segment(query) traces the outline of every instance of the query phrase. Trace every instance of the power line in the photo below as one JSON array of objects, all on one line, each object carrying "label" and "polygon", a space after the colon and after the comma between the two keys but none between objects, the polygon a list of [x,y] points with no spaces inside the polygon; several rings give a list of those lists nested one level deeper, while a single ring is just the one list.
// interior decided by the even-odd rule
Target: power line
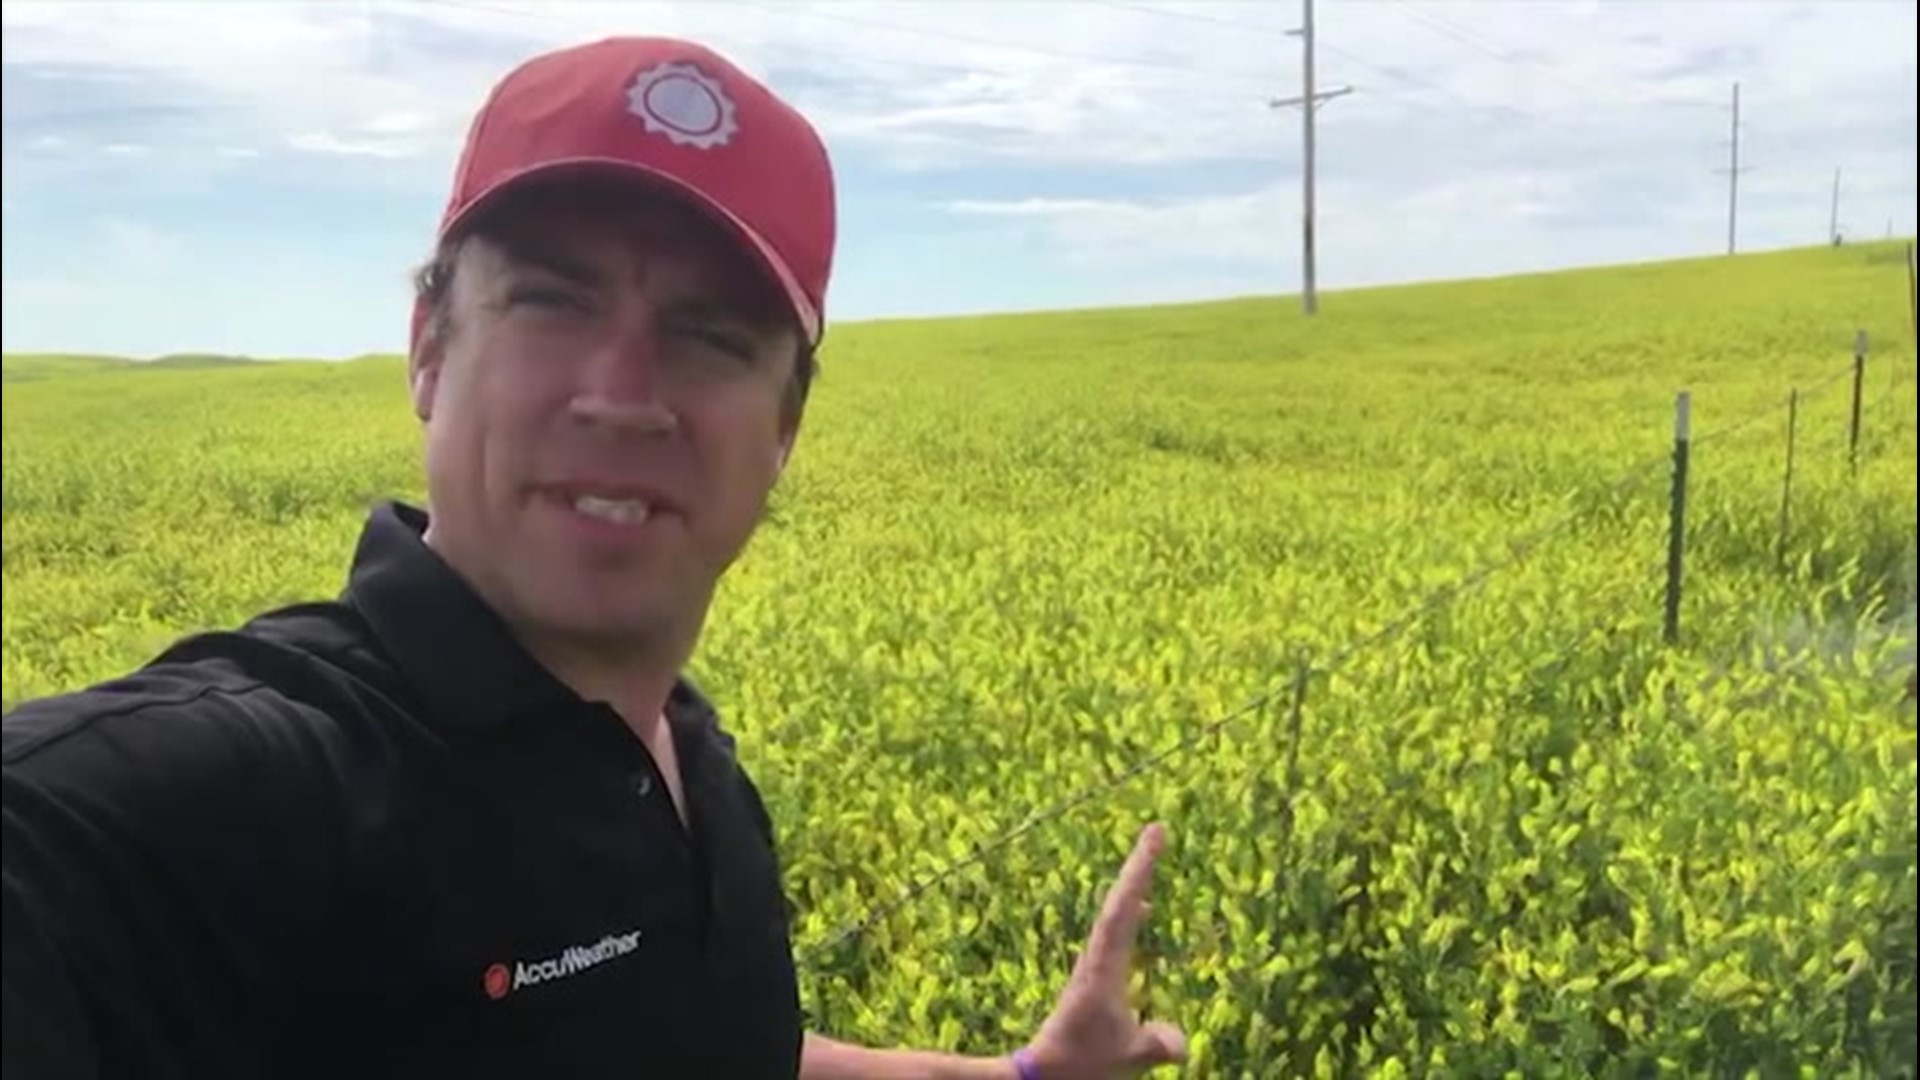
[{"label": "power line", "polygon": [[1673,101],[1649,102],[1633,99],[1584,81],[1569,78],[1549,63],[1517,49],[1502,46],[1483,36],[1469,32],[1458,24],[1431,12],[1422,10],[1403,0],[1389,0],[1391,10],[1405,18],[1420,24],[1501,63],[1511,65],[1525,64],[1537,70],[1552,81],[1581,94],[1610,100],[1615,103],[1640,107],[1649,104],[1676,105],[1703,108],[1712,107],[1704,102]]},{"label": "power line", "polygon": [[[1302,89],[1299,96],[1270,101],[1270,108],[1297,107],[1301,108],[1303,152],[1302,175],[1302,275],[1301,301],[1304,314],[1316,314],[1318,307],[1317,267],[1317,110],[1323,102],[1354,92],[1351,85],[1322,91],[1316,83],[1316,41],[1313,0],[1303,0],[1301,27],[1283,32],[1285,36],[1298,36],[1302,42]],[[1235,29],[1271,33],[1269,28],[1192,12],[1179,12],[1110,0],[1106,0],[1107,7],[1224,26]]]},{"label": "power line", "polygon": [[[1446,86],[1410,75],[1405,70],[1376,63],[1363,56],[1324,41],[1319,41],[1318,48],[1407,86],[1434,91],[1451,99],[1466,109],[1474,111],[1512,111],[1500,106],[1487,106],[1476,103]],[[1402,99],[1421,107],[1442,111],[1414,99]]]},{"label": "power line", "polygon": [[[1190,79],[1195,76],[1197,65],[1056,49],[1012,40],[982,37],[926,27],[909,26],[811,8],[780,4],[759,3],[754,0],[717,0],[726,3],[777,12],[783,16],[794,15],[832,20],[905,34],[950,40],[982,47],[1013,50],[1058,58],[1173,72]],[[1233,77],[1232,82],[1252,88],[1255,84],[1250,81],[1242,83],[1239,77]]]},{"label": "power line", "polygon": [[[760,0],[709,0],[718,3],[777,13],[782,16],[796,15],[831,20],[904,34],[954,41],[982,47],[1013,50],[1058,58],[1171,72],[1193,81],[1198,74],[1211,84],[1224,86],[1230,83],[1256,93],[1261,92],[1250,78],[1206,76],[1193,66],[1170,62],[1055,49],[1012,40],[983,37],[934,28],[912,26],[793,5],[765,3]],[[536,8],[511,7],[470,0],[415,0],[457,10],[477,11],[557,22],[567,21],[552,12]],[[875,63],[909,69],[923,66],[909,61],[855,57],[864,63]],[[832,52],[800,46],[804,50],[819,56],[845,60],[849,53]],[[943,66],[959,66],[948,60]]]},{"label": "power line", "polygon": [[[1468,109],[1508,111],[1501,107],[1484,106],[1471,101],[1446,86],[1410,75],[1405,70],[1376,63],[1362,55],[1327,42],[1316,34],[1316,48],[1338,56],[1363,68],[1410,87],[1429,90],[1445,95]],[[1105,7],[1214,25],[1241,32],[1277,37],[1297,36],[1297,30],[1288,30],[1193,12],[1171,10],[1116,0],[1099,0]],[[1424,102],[1409,98],[1404,100],[1419,107],[1439,110]]]},{"label": "power line", "polygon": [[[1396,14],[1425,24],[1430,28],[1504,64],[1530,64],[1567,87],[1589,97],[1605,98],[1617,103],[1639,107],[1650,103],[1627,98],[1584,82],[1568,79],[1547,63],[1514,50],[1504,50],[1437,16],[1414,8],[1392,8]],[[1520,113],[1510,106],[1481,104],[1470,99],[1446,85],[1410,74],[1406,69],[1373,61],[1365,56],[1320,39],[1318,48],[1405,86],[1432,91],[1446,97],[1466,109],[1478,112],[1495,112],[1510,116]],[[1293,36],[1293,32],[1255,23],[1195,12],[1173,10],[1118,0],[1094,0],[1102,5],[1113,9],[1219,26],[1245,34]],[[1711,108],[1707,103],[1669,101],[1656,103]],[[1412,98],[1402,98],[1411,104],[1439,111],[1436,107]]]},{"label": "power line", "polygon": [[1503,50],[1469,34],[1463,29],[1452,23],[1414,8],[1394,4],[1390,9],[1406,18],[1417,22],[1500,62],[1511,63],[1519,58],[1509,50]]},{"label": "power line", "polygon": [[1565,79],[1550,67],[1514,50],[1501,48],[1469,34],[1462,28],[1435,15],[1396,3],[1389,9],[1499,62],[1506,64],[1527,63],[1538,68],[1556,82],[1585,94],[1596,93],[1592,88],[1579,86]]},{"label": "power line", "polygon": [[1243,31],[1251,31],[1276,37],[1287,36],[1288,32],[1283,29],[1193,12],[1171,10],[1115,0],[1101,0],[1102,5],[1116,9],[1217,25]]},{"label": "power line", "polygon": [[[899,33],[959,42],[984,47],[1006,49],[1066,59],[1168,72],[1180,75],[1186,81],[1227,88],[1232,87],[1264,96],[1267,90],[1249,77],[1215,75],[1174,62],[1060,50],[1008,40],[981,37],[932,28],[911,26],[854,16],[756,0],[709,0],[713,2],[787,15],[810,16]],[[931,66],[978,71],[980,66],[950,59],[919,61],[859,54],[846,50],[829,50],[805,44],[781,44],[782,53],[799,52],[840,62],[851,60],[864,64],[914,72]],[[475,11],[555,22],[568,21],[552,11],[535,8],[512,7],[471,0],[414,0],[456,10]]]}]

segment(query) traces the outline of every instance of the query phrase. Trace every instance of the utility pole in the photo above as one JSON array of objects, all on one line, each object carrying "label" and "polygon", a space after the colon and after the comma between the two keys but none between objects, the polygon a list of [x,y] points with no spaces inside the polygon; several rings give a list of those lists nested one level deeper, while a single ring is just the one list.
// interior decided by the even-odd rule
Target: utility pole
[{"label": "utility pole", "polygon": [[1316,89],[1313,0],[1303,0],[1302,26],[1287,33],[1301,38],[1303,47],[1302,92],[1298,98],[1272,100],[1269,107],[1278,108],[1296,104],[1301,105],[1303,121],[1302,226],[1302,311],[1309,316],[1317,312],[1316,162],[1316,110],[1322,101],[1353,92],[1350,86],[1322,92]]},{"label": "utility pole", "polygon": [[1303,248],[1302,293],[1303,312],[1310,315],[1317,312],[1316,192],[1316,80],[1313,0],[1302,0],[1303,11],[1300,32],[1303,49],[1302,75],[1303,121],[1303,194],[1302,241]]},{"label": "utility pole", "polygon": [[1737,81],[1733,84],[1732,101],[1731,157],[1729,172],[1729,195],[1727,251],[1729,255],[1735,254],[1737,242],[1738,180],[1741,171],[1739,151],[1740,117],[1740,86]]},{"label": "utility pole", "polygon": [[1836,166],[1833,181],[1830,214],[1829,243],[1836,246],[1839,242],[1838,211],[1842,170]]}]

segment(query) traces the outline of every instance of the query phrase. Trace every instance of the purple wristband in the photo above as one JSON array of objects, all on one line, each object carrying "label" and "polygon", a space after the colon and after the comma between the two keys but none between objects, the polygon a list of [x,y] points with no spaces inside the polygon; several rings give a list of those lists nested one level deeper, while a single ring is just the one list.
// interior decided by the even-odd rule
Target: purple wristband
[{"label": "purple wristband", "polygon": [[1031,1050],[1024,1047],[1013,1052],[1012,1059],[1019,1080],[1041,1080],[1037,1066],[1034,1062]]}]

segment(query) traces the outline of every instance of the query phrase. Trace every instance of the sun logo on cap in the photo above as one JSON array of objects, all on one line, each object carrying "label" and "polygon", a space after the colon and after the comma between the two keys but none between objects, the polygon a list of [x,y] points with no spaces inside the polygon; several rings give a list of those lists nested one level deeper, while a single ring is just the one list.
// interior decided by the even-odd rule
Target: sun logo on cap
[{"label": "sun logo on cap", "polygon": [[678,145],[710,149],[726,144],[739,131],[736,107],[718,82],[690,64],[669,62],[639,73],[627,92],[629,110],[643,121],[648,132],[661,135]]}]

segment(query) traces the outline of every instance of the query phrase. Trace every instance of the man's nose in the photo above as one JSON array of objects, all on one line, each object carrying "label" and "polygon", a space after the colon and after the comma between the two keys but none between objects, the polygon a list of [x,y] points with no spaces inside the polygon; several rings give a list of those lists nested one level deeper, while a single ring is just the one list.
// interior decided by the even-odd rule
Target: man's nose
[{"label": "man's nose", "polygon": [[648,320],[642,319],[612,335],[579,366],[579,377],[570,409],[578,420],[592,425],[638,432],[659,432],[671,430],[676,420],[667,397],[659,341]]}]

